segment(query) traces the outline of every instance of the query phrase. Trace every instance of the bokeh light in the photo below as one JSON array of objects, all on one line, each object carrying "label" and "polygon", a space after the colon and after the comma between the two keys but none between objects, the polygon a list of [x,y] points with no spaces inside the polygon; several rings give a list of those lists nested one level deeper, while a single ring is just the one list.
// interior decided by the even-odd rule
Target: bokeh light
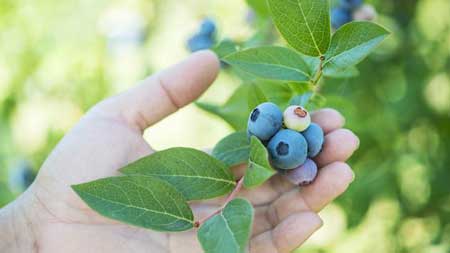
[{"label": "bokeh light", "polygon": [[426,87],[424,92],[425,94],[425,98],[430,107],[438,113],[450,113],[450,80],[446,73],[442,73],[433,77],[429,82]]}]

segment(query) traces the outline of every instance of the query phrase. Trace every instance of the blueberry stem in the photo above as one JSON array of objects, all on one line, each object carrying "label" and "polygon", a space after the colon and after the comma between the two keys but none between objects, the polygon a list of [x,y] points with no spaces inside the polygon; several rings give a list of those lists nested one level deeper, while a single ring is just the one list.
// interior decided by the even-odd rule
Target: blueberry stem
[{"label": "blueberry stem", "polygon": [[317,85],[321,78],[323,74],[323,67],[326,57],[322,55],[321,57],[320,55],[320,62],[319,69],[318,69],[316,74],[315,75],[314,79],[311,80],[311,82],[314,86]]},{"label": "blueberry stem", "polygon": [[229,202],[233,200],[242,188],[244,180],[244,177],[243,177],[237,182],[236,186],[226,199],[222,207],[217,210],[209,215],[203,218],[198,221],[194,222],[194,227],[197,228],[201,226],[203,224],[209,219],[218,214],[224,209]]}]

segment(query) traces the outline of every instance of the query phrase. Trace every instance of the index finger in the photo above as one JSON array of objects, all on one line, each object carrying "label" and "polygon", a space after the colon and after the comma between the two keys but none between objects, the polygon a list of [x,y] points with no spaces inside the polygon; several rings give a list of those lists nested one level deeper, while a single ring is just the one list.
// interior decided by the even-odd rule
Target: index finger
[{"label": "index finger", "polygon": [[345,123],[345,118],[337,111],[333,109],[329,108],[325,108],[314,112],[311,115],[313,123],[314,122],[321,126],[325,134],[326,134],[333,131],[343,127]]},{"label": "index finger", "polygon": [[172,113],[196,99],[208,88],[215,79],[219,71],[219,61],[216,55],[211,51],[200,51],[193,54],[183,61],[144,80],[138,85],[127,91],[103,102],[102,106],[117,114],[131,126],[139,128],[142,131]]}]

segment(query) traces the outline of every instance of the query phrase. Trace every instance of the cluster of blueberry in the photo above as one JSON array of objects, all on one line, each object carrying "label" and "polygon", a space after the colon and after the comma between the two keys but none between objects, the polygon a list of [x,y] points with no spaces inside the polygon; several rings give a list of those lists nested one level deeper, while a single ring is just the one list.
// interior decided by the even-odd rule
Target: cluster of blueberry
[{"label": "cluster of blueberry", "polygon": [[210,19],[211,18],[206,18],[201,23],[199,31],[191,37],[188,41],[187,45],[188,49],[192,52],[196,52],[197,51],[211,48],[215,43],[216,37],[216,31],[217,29],[214,20]]},{"label": "cluster of blueberry", "polygon": [[368,4],[364,4],[364,0],[340,0],[338,6],[332,10],[331,15],[331,22],[334,29],[338,29],[345,24],[350,22],[354,20],[362,20],[371,21],[375,18],[377,14],[375,9],[372,5]]},{"label": "cluster of blueberry", "polygon": [[291,182],[298,185],[308,185],[314,180],[317,174],[317,166],[311,158],[316,157],[321,151],[324,141],[324,133],[320,126],[311,122],[311,118],[309,112],[304,108],[300,106],[289,106],[283,113],[278,106],[273,103],[268,102],[260,104],[251,113],[248,120],[248,127],[247,131],[249,136],[255,136],[265,144],[269,152],[271,165],[286,176]]}]

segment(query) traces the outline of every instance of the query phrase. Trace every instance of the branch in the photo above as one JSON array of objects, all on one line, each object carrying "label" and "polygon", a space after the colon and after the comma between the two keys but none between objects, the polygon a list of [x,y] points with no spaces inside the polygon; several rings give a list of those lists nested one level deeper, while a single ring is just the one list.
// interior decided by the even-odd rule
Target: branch
[{"label": "branch", "polygon": [[236,187],[233,190],[230,194],[226,199],[224,203],[221,208],[217,210],[211,214],[198,221],[194,222],[194,227],[197,228],[201,226],[203,224],[209,219],[218,214],[225,208],[228,203],[234,199],[241,189],[243,185],[244,179],[244,177],[242,177],[237,183]]}]

